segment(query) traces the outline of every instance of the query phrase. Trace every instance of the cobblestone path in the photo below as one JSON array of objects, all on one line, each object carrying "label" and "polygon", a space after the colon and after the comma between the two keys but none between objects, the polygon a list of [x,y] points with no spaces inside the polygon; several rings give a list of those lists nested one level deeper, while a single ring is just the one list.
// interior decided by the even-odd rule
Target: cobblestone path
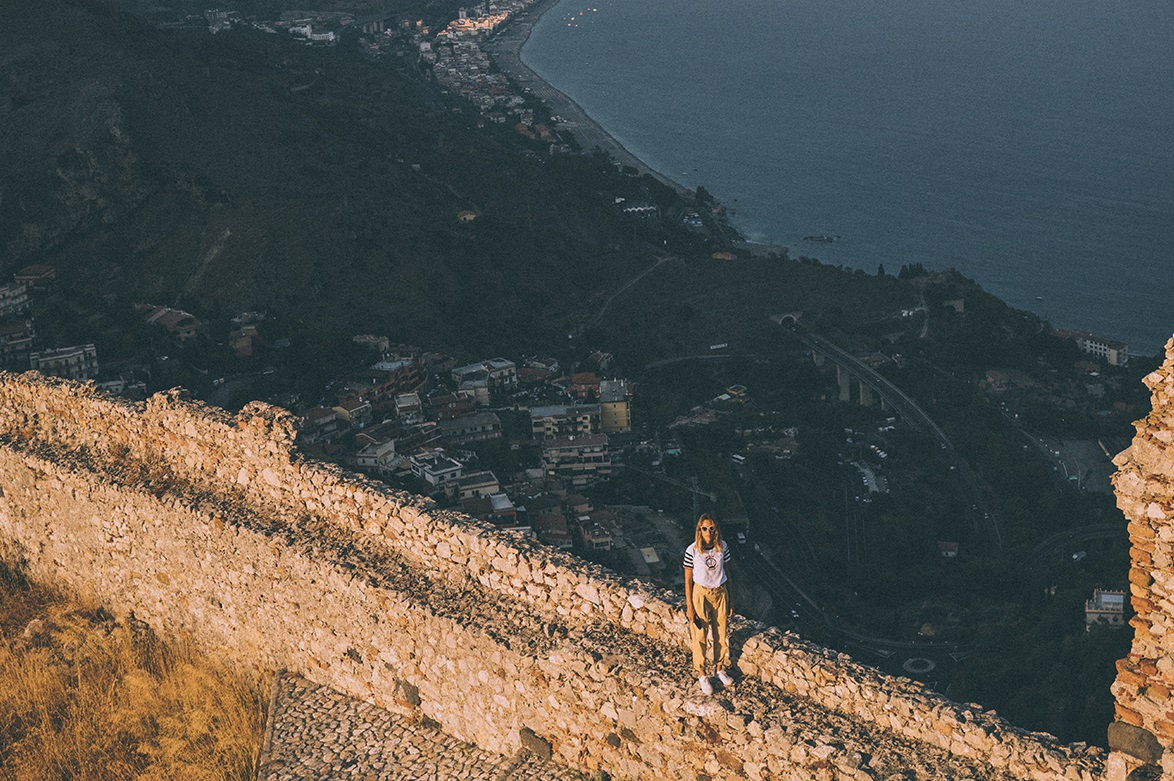
[{"label": "cobblestone path", "polygon": [[267,735],[260,759],[258,781],[458,781],[588,781],[584,775],[524,751],[513,757],[492,754],[427,725],[415,724],[399,716],[295,676],[281,675],[276,682]]}]

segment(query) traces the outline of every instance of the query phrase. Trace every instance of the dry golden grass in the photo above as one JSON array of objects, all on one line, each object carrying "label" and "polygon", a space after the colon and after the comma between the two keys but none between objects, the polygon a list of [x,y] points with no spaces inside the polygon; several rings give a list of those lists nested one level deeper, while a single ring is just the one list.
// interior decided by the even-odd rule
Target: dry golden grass
[{"label": "dry golden grass", "polygon": [[213,663],[188,642],[160,641],[144,624],[117,622],[101,608],[73,601],[26,579],[0,562],[0,779],[7,781],[204,781],[208,779],[240,781],[254,778],[263,729],[265,701],[259,685]]}]

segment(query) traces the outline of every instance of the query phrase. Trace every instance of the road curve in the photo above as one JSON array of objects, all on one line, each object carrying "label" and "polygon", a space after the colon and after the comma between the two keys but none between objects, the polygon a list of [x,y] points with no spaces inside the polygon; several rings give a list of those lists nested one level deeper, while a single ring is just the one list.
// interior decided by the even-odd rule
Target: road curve
[{"label": "road curve", "polygon": [[890,381],[846,351],[828,340],[797,325],[785,325],[785,329],[806,345],[826,355],[879,395],[889,407],[913,427],[938,441],[946,457],[954,464],[956,474],[971,505],[971,513],[976,529],[984,535],[995,553],[1001,553],[1003,546],[1001,535],[993,509],[989,505],[973,471],[957,451],[950,440],[931,418],[913,400]]}]

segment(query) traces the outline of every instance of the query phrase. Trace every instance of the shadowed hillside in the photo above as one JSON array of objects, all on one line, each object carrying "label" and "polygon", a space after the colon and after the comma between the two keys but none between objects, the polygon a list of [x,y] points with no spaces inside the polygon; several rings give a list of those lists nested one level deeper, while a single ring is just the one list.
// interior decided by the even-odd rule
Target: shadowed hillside
[{"label": "shadowed hillside", "polygon": [[[5,274],[28,262],[47,261],[96,290],[174,302],[198,309],[271,307],[344,328],[379,328],[440,343],[517,336],[562,315],[572,293],[596,290],[629,262],[618,249],[633,238],[596,194],[568,184],[560,165],[521,155],[523,142],[508,131],[477,130],[472,117],[444,102],[428,87],[345,49],[309,50],[268,36],[241,32],[213,37],[203,32],[161,33],[101,4],[82,0],[53,0],[17,6],[0,42],[0,244]],[[475,223],[459,226],[456,215],[467,208],[481,214]]]}]

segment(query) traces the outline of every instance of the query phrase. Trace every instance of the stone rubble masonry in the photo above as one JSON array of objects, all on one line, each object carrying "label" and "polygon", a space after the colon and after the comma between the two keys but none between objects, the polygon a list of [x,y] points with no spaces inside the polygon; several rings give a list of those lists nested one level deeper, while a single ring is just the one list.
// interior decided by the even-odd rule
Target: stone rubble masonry
[{"label": "stone rubble masonry", "polygon": [[325,778],[350,778],[371,781],[588,781],[583,775],[525,751],[510,757],[491,754],[442,732],[433,725],[410,720],[296,676],[278,675],[274,683],[266,744],[259,759],[257,781],[321,781]]},{"label": "stone rubble masonry", "polygon": [[1166,344],[1166,359],[1162,366],[1144,379],[1153,396],[1150,414],[1135,423],[1136,433],[1130,447],[1113,459],[1119,470],[1114,477],[1118,506],[1127,518],[1131,547],[1130,587],[1134,635],[1129,655],[1117,662],[1117,677],[1111,688],[1115,701],[1116,719],[1109,732],[1110,748],[1107,777],[1119,781],[1142,765],[1157,765],[1166,781],[1174,780],[1174,703],[1169,695],[1174,688],[1174,471],[1174,337]]},{"label": "stone rubble masonry", "polygon": [[[235,416],[168,392],[137,404],[101,395],[92,385],[0,372],[0,556],[24,561],[32,575],[96,596],[121,613],[133,613],[162,632],[191,634],[215,653],[253,671],[286,670],[409,719],[432,719],[451,735],[498,754],[515,755],[526,744],[549,745],[553,760],[589,773],[600,767],[616,778],[803,779],[973,778],[1090,781],[1101,778],[1106,760],[1100,750],[1017,729],[981,706],[956,704],[907,679],[889,677],[794,636],[733,621],[735,659],[745,676],[729,691],[702,698],[690,674],[682,596],[611,575],[603,569],[328,465],[304,460],[293,449],[293,417],[284,410],[253,402]],[[1145,653],[1128,661],[1143,679],[1169,681],[1170,654]],[[1121,704],[1156,730],[1164,717],[1140,690]]]}]

